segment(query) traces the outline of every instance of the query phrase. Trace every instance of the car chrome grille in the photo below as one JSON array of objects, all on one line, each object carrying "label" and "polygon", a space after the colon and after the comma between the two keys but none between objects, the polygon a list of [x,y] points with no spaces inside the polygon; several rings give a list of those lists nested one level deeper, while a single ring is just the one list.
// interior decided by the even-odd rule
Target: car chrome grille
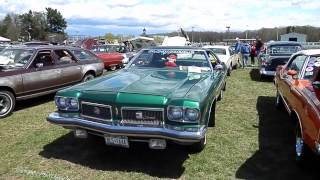
[{"label": "car chrome grille", "polygon": [[127,126],[137,126],[156,127],[161,127],[163,124],[164,110],[161,108],[141,108],[123,107],[121,111],[122,117],[121,124]]},{"label": "car chrome grille", "polygon": [[107,105],[93,103],[87,102],[81,102],[81,116],[87,118],[100,121],[111,121],[112,119],[112,117],[111,106]]}]

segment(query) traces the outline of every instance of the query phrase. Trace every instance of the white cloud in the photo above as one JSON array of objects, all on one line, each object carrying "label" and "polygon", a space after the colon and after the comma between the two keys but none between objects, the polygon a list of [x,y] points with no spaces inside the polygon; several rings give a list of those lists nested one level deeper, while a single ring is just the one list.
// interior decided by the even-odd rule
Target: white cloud
[{"label": "white cloud", "polygon": [[[58,9],[67,20],[72,19],[83,19],[99,22],[96,27],[100,29],[115,26],[115,27],[132,28],[136,22],[138,28],[144,26],[148,29],[174,30],[183,27],[190,31],[193,26],[197,31],[212,30],[226,31],[226,25],[231,26],[231,30],[257,29],[263,27],[270,27],[292,25],[318,25],[318,21],[320,13],[313,10],[320,9],[320,0],[314,0],[239,0],[176,0],[172,1],[168,0],[161,1],[161,0],[154,1],[142,0],[123,0],[119,1],[103,0],[30,0],[26,1],[20,0],[0,0],[0,4],[1,16],[8,12],[21,13],[27,12],[30,9],[34,11],[44,11],[46,6]],[[76,29],[76,24],[69,24],[69,29]],[[163,27],[147,26],[152,24],[155,25],[160,25]],[[105,20],[106,24],[102,25]],[[93,22],[91,25],[94,28]]]}]

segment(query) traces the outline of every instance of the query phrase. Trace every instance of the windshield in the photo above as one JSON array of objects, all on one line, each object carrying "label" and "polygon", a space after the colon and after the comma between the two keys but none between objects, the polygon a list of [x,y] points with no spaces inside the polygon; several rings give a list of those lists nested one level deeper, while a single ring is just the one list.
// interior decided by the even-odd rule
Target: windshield
[{"label": "windshield", "polygon": [[[303,79],[306,79],[311,80],[314,76],[314,75],[316,72],[318,77],[319,76],[319,72],[318,70],[320,66],[320,56],[318,55],[314,55],[316,56],[311,56],[308,61],[307,63],[307,67],[305,69],[304,76],[303,74]],[[317,78],[314,80],[319,81],[320,79]]]},{"label": "windshield", "polygon": [[211,50],[216,54],[219,55],[226,55],[226,49],[222,48],[208,48]]},{"label": "windshield", "polygon": [[182,70],[186,70],[190,71],[191,67],[193,71],[195,68],[198,72],[205,71],[211,71],[211,67],[207,58],[205,51],[189,49],[154,49],[150,50],[143,50],[134,58],[128,68],[138,67],[159,68],[174,68]]},{"label": "windshield", "polygon": [[274,45],[269,47],[267,52],[269,53],[267,54],[292,54],[300,50],[301,50],[301,46],[295,45]]},{"label": "windshield", "polygon": [[6,65],[19,66],[23,66],[29,62],[34,52],[34,50],[18,49],[4,49],[4,50],[0,52],[0,65]]}]

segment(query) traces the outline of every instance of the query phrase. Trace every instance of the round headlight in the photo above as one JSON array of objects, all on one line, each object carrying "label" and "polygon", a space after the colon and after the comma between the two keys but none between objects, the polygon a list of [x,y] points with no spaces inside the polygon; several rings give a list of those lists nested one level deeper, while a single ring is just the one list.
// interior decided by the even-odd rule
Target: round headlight
[{"label": "round headlight", "polygon": [[185,113],[185,116],[187,120],[192,121],[196,121],[197,120],[199,115],[199,111],[196,109],[190,109],[188,108]]},{"label": "round headlight", "polygon": [[70,104],[71,108],[75,109],[78,108],[78,101],[75,99],[71,98],[70,100]]},{"label": "round headlight", "polygon": [[169,111],[169,115],[171,118],[172,119],[177,120],[181,119],[183,115],[183,111],[182,108],[178,107],[171,107]]},{"label": "round headlight", "polygon": [[65,108],[67,103],[66,100],[67,102],[66,98],[62,97],[58,97],[60,98],[57,98],[57,106],[61,108]]}]

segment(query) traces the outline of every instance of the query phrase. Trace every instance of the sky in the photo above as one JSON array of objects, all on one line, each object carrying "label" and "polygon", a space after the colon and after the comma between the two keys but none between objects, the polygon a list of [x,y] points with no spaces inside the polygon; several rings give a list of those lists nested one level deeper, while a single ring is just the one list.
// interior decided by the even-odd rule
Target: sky
[{"label": "sky", "polygon": [[45,7],[50,7],[59,10],[67,22],[68,26],[66,32],[72,35],[87,35],[94,36],[103,35],[109,32],[116,34],[137,35],[142,33],[144,27],[148,34],[177,31],[180,27],[187,31],[226,31],[226,26],[230,26],[230,31],[238,31],[259,29],[263,27],[267,28],[297,25],[305,25],[320,26],[320,0],[0,0],[0,20],[8,13],[16,13],[20,14],[30,11],[45,11]]}]

